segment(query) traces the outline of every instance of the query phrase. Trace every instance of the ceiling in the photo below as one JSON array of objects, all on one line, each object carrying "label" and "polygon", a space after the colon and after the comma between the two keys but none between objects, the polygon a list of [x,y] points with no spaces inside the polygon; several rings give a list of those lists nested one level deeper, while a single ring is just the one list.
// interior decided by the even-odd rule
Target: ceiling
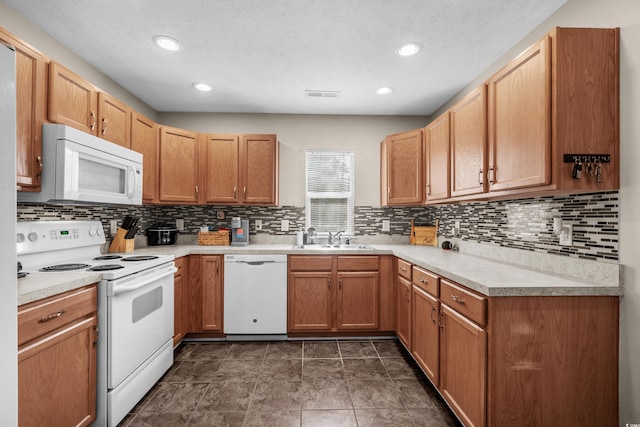
[{"label": "ceiling", "polygon": [[[159,112],[215,112],[386,115],[430,115],[568,0],[154,0],[3,0],[72,51]],[[163,51],[152,42],[154,35],[168,35],[182,43],[178,52]],[[394,52],[401,43],[420,42],[424,48],[415,56],[401,57]],[[340,91],[338,98],[305,97],[305,90]],[[210,93],[197,92],[191,85],[195,82],[205,82],[214,88]],[[390,95],[376,95],[376,88],[389,85],[395,89]]]}]

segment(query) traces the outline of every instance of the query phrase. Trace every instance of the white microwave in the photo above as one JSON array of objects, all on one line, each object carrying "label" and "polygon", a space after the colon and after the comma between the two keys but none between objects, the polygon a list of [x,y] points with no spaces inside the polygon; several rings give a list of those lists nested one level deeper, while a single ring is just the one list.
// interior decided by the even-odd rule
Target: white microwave
[{"label": "white microwave", "polygon": [[142,205],[142,165],[143,155],[134,151],[65,125],[51,124],[43,124],[43,146],[41,192],[18,192],[18,201],[60,204],[88,203]]}]

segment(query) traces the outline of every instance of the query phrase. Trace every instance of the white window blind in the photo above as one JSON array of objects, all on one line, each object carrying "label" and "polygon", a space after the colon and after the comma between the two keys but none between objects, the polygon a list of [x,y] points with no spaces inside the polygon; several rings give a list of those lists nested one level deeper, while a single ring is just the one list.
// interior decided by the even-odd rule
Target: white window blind
[{"label": "white window blind", "polygon": [[353,235],[354,229],[354,152],[338,151],[318,151],[306,150],[306,229],[312,227],[318,232],[330,232],[334,233],[340,231]]}]

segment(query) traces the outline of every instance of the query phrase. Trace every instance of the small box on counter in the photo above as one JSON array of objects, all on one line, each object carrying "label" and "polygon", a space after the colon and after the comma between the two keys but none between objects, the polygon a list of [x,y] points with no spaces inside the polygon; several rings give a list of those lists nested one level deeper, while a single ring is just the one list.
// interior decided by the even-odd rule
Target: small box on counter
[{"label": "small box on counter", "polygon": [[411,220],[411,224],[410,245],[418,245],[437,246],[438,242],[437,238],[438,224],[439,222],[437,218],[434,225],[428,225],[422,224],[418,225],[414,224],[414,220]]},{"label": "small box on counter", "polygon": [[225,246],[230,245],[230,230],[226,229],[221,229],[216,231],[200,231],[198,234],[198,245]]}]

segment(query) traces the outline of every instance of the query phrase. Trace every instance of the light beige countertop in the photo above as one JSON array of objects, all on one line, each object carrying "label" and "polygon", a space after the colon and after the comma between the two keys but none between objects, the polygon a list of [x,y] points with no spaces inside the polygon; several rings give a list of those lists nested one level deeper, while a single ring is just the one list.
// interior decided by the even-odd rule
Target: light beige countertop
[{"label": "light beige countertop", "polygon": [[[387,245],[371,244],[372,250],[359,250],[293,249],[293,244],[251,244],[245,247],[185,245],[153,246],[143,247],[129,254],[173,254],[176,258],[193,254],[279,254],[302,255],[393,255],[488,296],[623,296],[623,288],[620,280],[621,265],[592,262],[598,268],[605,269],[604,273],[594,274],[598,279],[593,281],[555,273],[453,251],[446,251],[436,247],[405,245]],[[18,280],[18,306],[39,299],[99,281],[101,276],[95,273],[40,273],[36,272]],[[557,256],[558,262],[569,262],[566,257]]]}]

